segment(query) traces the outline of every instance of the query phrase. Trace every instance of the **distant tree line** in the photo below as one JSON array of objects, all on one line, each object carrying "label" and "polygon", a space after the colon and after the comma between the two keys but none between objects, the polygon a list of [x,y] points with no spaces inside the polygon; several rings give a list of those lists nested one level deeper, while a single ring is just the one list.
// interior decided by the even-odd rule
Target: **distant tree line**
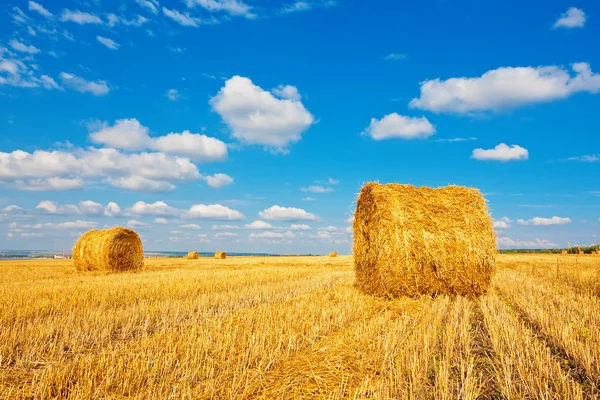
[{"label": "distant tree line", "polygon": [[567,248],[561,249],[507,249],[499,250],[499,253],[504,254],[517,254],[521,253],[544,254],[561,254],[563,250],[566,250],[568,254],[578,254],[580,250],[585,254],[594,254],[600,249],[600,245],[596,244],[595,245],[585,246],[572,246]]}]

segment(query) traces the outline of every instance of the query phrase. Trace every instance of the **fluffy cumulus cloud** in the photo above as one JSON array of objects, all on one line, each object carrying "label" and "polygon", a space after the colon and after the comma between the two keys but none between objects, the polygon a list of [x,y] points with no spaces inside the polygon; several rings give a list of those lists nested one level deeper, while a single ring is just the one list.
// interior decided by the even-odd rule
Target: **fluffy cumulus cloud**
[{"label": "fluffy cumulus cloud", "polygon": [[105,206],[99,203],[89,200],[82,201],[77,204],[59,204],[59,203],[47,200],[42,200],[36,207],[36,211],[40,213],[58,215],[74,215],[78,214],[87,215],[102,215],[111,217],[120,215],[121,211],[119,206],[115,202],[110,202]]},{"label": "fluffy cumulus cloud", "polygon": [[525,248],[529,249],[542,248],[554,248],[558,247],[558,244],[548,240],[536,238],[535,240],[516,240],[509,237],[498,237],[497,240],[498,247],[503,248]]},{"label": "fluffy cumulus cloud", "polygon": [[195,230],[199,230],[202,228],[199,225],[195,224],[184,224],[186,225],[181,225],[180,228],[184,229]]},{"label": "fluffy cumulus cloud", "polygon": [[572,64],[572,73],[560,66],[522,67],[504,67],[489,71],[479,77],[467,78],[451,78],[443,81],[439,79],[428,80],[422,83],[420,97],[413,99],[410,103],[411,107],[437,112],[466,113],[489,111],[497,111],[524,105],[549,101],[566,98],[576,93],[582,92],[597,93],[600,89],[600,74],[593,73],[589,64],[581,62]]},{"label": "fluffy cumulus cloud", "polygon": [[229,208],[220,204],[212,204],[210,205],[198,204],[193,206],[182,214],[184,218],[195,219],[203,219],[226,220],[240,220],[245,218],[241,212]]},{"label": "fluffy cumulus cloud", "polygon": [[117,203],[113,202],[109,202],[106,206],[104,210],[104,215],[110,217],[112,217],[117,216],[121,214],[121,209]]},{"label": "fluffy cumulus cloud", "polygon": [[268,229],[274,229],[276,228],[272,225],[266,222],[260,220],[256,220],[250,224],[246,224],[245,227],[247,229],[259,230]]},{"label": "fluffy cumulus cloud", "polygon": [[289,207],[283,207],[275,205],[271,207],[259,212],[259,216],[264,219],[269,220],[288,221],[315,220],[320,219],[315,215],[304,210],[304,209]]},{"label": "fluffy cumulus cloud", "polygon": [[491,149],[486,149],[478,148],[473,150],[471,158],[479,160],[490,161],[499,161],[504,162],[522,160],[527,160],[529,155],[528,150],[520,146],[516,145],[509,146],[503,143],[502,143]]},{"label": "fluffy cumulus cloud", "polygon": [[164,225],[168,223],[168,220],[164,218],[155,218],[153,222],[157,224],[161,224]]},{"label": "fluffy cumulus cloud", "polygon": [[549,218],[536,217],[528,220],[524,220],[520,219],[516,222],[520,225],[529,226],[542,226],[557,225],[561,225],[568,224],[572,222],[570,218],[554,216]]},{"label": "fluffy cumulus cloud", "polygon": [[308,225],[304,224],[291,224],[290,226],[290,230],[309,230],[312,228]]},{"label": "fluffy cumulus cloud", "polygon": [[150,225],[146,223],[140,221],[134,220],[129,220],[127,223],[128,226],[133,229],[147,228],[151,226]]},{"label": "fluffy cumulus cloud", "polygon": [[507,217],[503,217],[503,218],[496,220],[493,223],[493,228],[498,229],[507,229],[511,226],[511,222],[513,222]]},{"label": "fluffy cumulus cloud", "polygon": [[571,28],[584,27],[586,20],[586,15],[583,10],[574,7],[570,7],[565,13],[562,13],[558,20],[554,23],[554,28]]},{"label": "fluffy cumulus cloud", "polygon": [[107,94],[111,90],[108,86],[106,81],[101,80],[95,81],[88,81],[76,75],[64,72],[63,71],[60,75],[63,85],[79,92],[84,93],[89,93],[96,96],[102,96]]},{"label": "fluffy cumulus cloud", "polygon": [[114,50],[118,50],[120,46],[120,45],[113,40],[111,39],[100,36],[96,36],[97,41],[108,48]]},{"label": "fluffy cumulus cloud", "polygon": [[223,173],[218,173],[211,176],[209,175],[203,175],[201,179],[202,179],[211,187],[215,189],[219,189],[229,185],[234,182],[233,178]]},{"label": "fluffy cumulus cloud", "polygon": [[[245,77],[234,76],[226,82],[217,95],[210,100],[211,106],[223,119],[230,128],[234,137],[247,144],[256,144],[283,151],[291,144],[300,140],[302,133],[308,129],[314,122],[314,117],[307,110],[299,99],[296,89],[288,85],[285,89],[278,89],[279,96],[264,90]],[[292,93],[296,93],[292,98],[288,98]]]},{"label": "fluffy cumulus cloud", "polygon": [[240,229],[239,226],[235,225],[213,225],[211,229],[214,230],[236,230]]},{"label": "fluffy cumulus cloud", "polygon": [[379,120],[372,118],[369,126],[361,134],[369,136],[375,140],[380,140],[393,138],[412,139],[427,138],[435,133],[435,127],[424,117],[408,117],[400,115],[396,113],[392,113]]},{"label": "fluffy cumulus cloud", "polygon": [[104,123],[99,126],[91,126],[90,139],[95,143],[104,145],[114,148],[132,151],[149,149],[165,153],[187,157],[195,161],[208,162],[222,160],[227,158],[227,145],[218,139],[204,135],[192,133],[187,130],[181,133],[170,133],[164,136],[150,137],[148,128],[144,126],[136,119],[122,119],[117,121],[112,126]]},{"label": "fluffy cumulus cloud", "polygon": [[174,188],[172,182],[197,180],[201,178],[198,168],[187,158],[172,157],[162,153],[125,154],[111,148],[97,149],[91,148],[86,150],[77,149],[70,151],[46,151],[40,150],[30,153],[18,150],[11,153],[0,153],[0,182],[11,185],[19,189],[38,190],[60,190],[69,189],[71,185],[82,187],[84,178],[104,178],[104,181],[114,186],[133,190],[150,191],[170,190]]},{"label": "fluffy cumulus cloud", "polygon": [[168,204],[162,201],[158,201],[154,203],[147,203],[143,201],[137,201],[131,208],[127,209],[127,213],[138,215],[145,216],[168,216],[177,215],[181,212],[177,208],[169,206]]}]

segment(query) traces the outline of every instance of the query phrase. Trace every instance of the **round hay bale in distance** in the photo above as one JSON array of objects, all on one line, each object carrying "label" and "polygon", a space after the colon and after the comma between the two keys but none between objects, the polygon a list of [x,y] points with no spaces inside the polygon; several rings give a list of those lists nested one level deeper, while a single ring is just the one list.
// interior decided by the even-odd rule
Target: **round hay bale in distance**
[{"label": "round hay bale in distance", "polygon": [[185,258],[190,259],[199,259],[200,257],[199,253],[197,252],[188,252],[187,257]]},{"label": "round hay bale in distance", "polygon": [[332,257],[337,257],[338,255],[338,253],[334,251],[332,252],[330,252],[329,256]]},{"label": "round hay bale in distance", "polygon": [[102,270],[119,271],[134,271],[143,268],[144,264],[144,259],[143,246],[139,235],[133,230],[121,227],[110,228],[112,229],[98,230],[91,230],[85,233],[79,238],[74,247],[72,253],[74,264],[77,270],[82,271]]},{"label": "round hay bale in distance", "polygon": [[215,252],[214,257],[216,259],[226,259],[226,253],[224,252]]},{"label": "round hay bale in distance", "polygon": [[449,186],[440,188],[416,187],[410,185],[366,183],[358,196],[354,224],[354,240],[353,249],[355,264],[356,286],[365,293],[383,297],[390,297],[447,294],[473,297],[486,293],[495,270],[496,242],[492,219],[483,196],[478,190],[459,186]]}]

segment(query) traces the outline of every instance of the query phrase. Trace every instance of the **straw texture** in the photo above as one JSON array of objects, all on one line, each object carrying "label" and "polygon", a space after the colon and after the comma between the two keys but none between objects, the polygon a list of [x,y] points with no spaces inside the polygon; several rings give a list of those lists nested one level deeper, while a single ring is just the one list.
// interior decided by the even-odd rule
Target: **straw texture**
[{"label": "straw texture", "polygon": [[189,252],[187,255],[187,259],[199,259],[200,257],[199,253],[197,252]]},{"label": "straw texture", "polygon": [[226,253],[224,252],[215,252],[214,257],[216,259],[226,259]]},{"label": "straw texture", "polygon": [[367,183],[362,189],[357,201],[354,224],[354,243],[353,247],[357,287],[366,293],[386,297],[412,296],[444,294],[474,296],[486,293],[495,270],[496,240],[485,200],[478,190],[457,186],[449,186],[437,189],[424,187],[418,188],[411,185]]},{"label": "straw texture", "polygon": [[102,270],[121,271],[138,270],[144,267],[144,259],[143,246],[139,236],[135,231],[126,228],[116,227],[115,228],[103,230],[91,230],[82,235],[76,243],[72,252],[75,268],[80,271]]}]

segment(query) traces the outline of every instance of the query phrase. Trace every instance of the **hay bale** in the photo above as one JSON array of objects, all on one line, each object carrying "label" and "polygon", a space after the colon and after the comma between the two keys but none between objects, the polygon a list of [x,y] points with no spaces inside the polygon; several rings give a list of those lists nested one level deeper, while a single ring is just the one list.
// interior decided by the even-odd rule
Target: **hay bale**
[{"label": "hay bale", "polygon": [[199,253],[197,252],[188,252],[187,257],[187,259],[199,259],[200,257]]},{"label": "hay bale", "polygon": [[144,259],[143,246],[139,236],[135,231],[126,228],[116,227],[115,228],[102,230],[91,230],[83,234],[76,243],[73,249],[72,255],[76,269],[80,271],[102,270],[121,271],[140,270],[144,265]]},{"label": "hay bale", "polygon": [[354,223],[354,241],[353,250],[355,262],[356,286],[366,293],[386,297],[446,294],[472,296],[486,294],[495,269],[496,239],[484,197],[478,190],[459,186],[449,186],[437,189],[424,187],[418,188],[410,185],[366,183],[358,197]]},{"label": "hay bale", "polygon": [[216,259],[226,259],[226,253],[224,252],[215,252],[214,257]]},{"label": "hay bale", "polygon": [[562,250],[561,253],[563,255],[567,255],[568,254],[567,250]]},{"label": "hay bale", "polygon": [[332,252],[330,252],[329,256],[332,257],[337,257],[338,255],[338,253],[334,251]]}]

